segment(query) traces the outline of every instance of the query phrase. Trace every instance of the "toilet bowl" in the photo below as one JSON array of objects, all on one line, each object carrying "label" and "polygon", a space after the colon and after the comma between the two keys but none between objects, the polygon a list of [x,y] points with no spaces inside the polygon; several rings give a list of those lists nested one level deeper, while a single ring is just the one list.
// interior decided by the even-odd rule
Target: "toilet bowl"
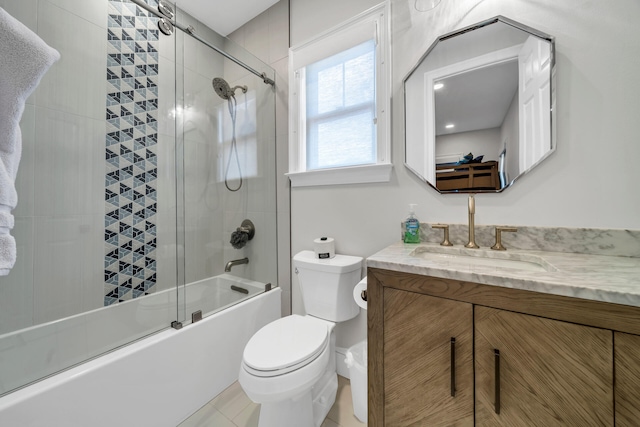
[{"label": "toilet bowl", "polygon": [[253,401],[261,404],[259,427],[319,427],[329,411],[335,400],[337,389],[337,377],[335,365],[335,338],[333,333],[334,323],[310,316],[291,315],[268,324],[254,335],[245,348],[239,376],[239,382],[247,395]]},{"label": "toilet bowl", "polygon": [[268,403],[294,398],[311,389],[324,373],[329,365],[331,348],[330,343],[332,328],[327,322],[307,316],[291,315],[268,324],[254,335],[245,348],[239,380],[249,398],[255,402]]},{"label": "toilet bowl", "polygon": [[303,316],[294,314],[277,320],[260,329],[249,341],[244,351],[239,376],[239,383],[252,401],[261,404],[259,427],[319,427],[336,399],[337,382],[334,329],[336,322],[347,320],[358,314],[359,310],[352,297],[353,289],[360,279],[362,258],[338,255],[331,259],[317,259],[312,251],[303,251],[295,256],[293,264],[296,268],[307,315]]}]

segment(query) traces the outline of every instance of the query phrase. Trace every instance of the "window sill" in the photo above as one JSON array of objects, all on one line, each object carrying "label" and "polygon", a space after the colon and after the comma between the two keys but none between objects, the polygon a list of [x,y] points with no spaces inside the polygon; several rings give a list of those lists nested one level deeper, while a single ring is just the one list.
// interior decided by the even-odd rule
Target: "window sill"
[{"label": "window sill", "polygon": [[292,187],[298,187],[351,184],[389,182],[391,177],[392,164],[386,163],[384,164],[369,165],[327,169],[299,172],[292,172],[285,174],[290,178]]}]

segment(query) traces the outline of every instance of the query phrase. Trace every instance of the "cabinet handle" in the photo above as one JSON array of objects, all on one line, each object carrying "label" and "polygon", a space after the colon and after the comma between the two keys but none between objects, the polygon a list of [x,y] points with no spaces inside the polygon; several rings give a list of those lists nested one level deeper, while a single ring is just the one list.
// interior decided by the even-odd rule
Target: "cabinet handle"
[{"label": "cabinet handle", "polygon": [[450,383],[451,391],[451,396],[455,398],[456,386],[456,375],[455,366],[456,366],[455,359],[456,361],[455,354],[455,345],[456,339],[452,336],[450,341],[451,365],[451,385]]},{"label": "cabinet handle", "polygon": [[494,349],[494,353],[495,375],[495,413],[500,415],[500,352],[498,349]]}]

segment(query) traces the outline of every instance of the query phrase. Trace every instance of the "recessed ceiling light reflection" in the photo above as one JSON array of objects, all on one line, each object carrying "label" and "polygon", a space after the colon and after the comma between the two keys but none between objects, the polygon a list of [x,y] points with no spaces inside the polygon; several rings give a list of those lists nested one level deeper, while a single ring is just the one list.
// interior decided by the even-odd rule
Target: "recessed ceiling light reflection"
[{"label": "recessed ceiling light reflection", "polygon": [[438,90],[444,87],[444,84],[442,83],[436,83],[433,88],[434,90]]},{"label": "recessed ceiling light reflection", "polygon": [[448,124],[445,126],[447,129],[451,129],[455,127],[455,125],[453,124]]}]

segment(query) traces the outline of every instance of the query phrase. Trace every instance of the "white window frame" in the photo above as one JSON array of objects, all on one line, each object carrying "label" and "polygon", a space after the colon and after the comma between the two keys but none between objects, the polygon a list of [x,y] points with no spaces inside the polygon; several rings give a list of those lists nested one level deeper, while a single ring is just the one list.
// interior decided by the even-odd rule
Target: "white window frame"
[{"label": "white window frame", "polygon": [[[289,57],[289,79],[290,83],[289,116],[289,171],[286,175],[290,178],[292,187],[381,182],[389,182],[392,170],[390,136],[390,78],[389,3],[386,1],[300,45],[290,48]],[[374,38],[376,45],[376,128],[377,158],[374,164],[311,170],[306,170],[306,125],[304,115],[306,101],[302,85],[305,83],[304,67],[358,45],[363,42]]]}]

